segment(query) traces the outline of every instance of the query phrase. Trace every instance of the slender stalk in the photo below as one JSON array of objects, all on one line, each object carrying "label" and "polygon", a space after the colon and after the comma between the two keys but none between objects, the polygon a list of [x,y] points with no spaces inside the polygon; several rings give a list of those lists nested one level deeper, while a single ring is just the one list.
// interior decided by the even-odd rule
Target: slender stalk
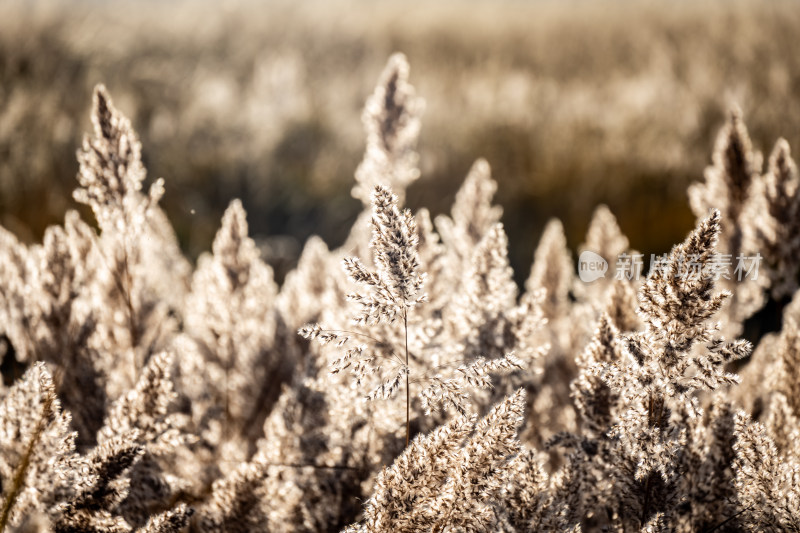
[{"label": "slender stalk", "polygon": [[406,382],[406,447],[408,447],[410,438],[410,385],[409,378],[410,372],[408,367],[409,363],[408,336],[407,309],[405,309],[403,316],[404,321],[405,345]]},{"label": "slender stalk", "polygon": [[647,477],[645,482],[644,493],[644,500],[641,511],[640,522],[640,528],[643,528],[649,515],[650,499],[651,494],[650,487],[653,472],[650,472]]},{"label": "slender stalk", "polygon": [[752,508],[749,506],[743,509],[742,509],[728,518],[723,521],[719,523],[711,529],[705,533],[712,533],[729,522],[745,512],[749,511]]}]

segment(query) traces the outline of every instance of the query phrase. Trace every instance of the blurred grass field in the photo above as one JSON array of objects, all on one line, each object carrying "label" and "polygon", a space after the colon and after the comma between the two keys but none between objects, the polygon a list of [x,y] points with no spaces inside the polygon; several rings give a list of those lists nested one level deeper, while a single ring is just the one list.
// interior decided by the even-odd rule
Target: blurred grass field
[{"label": "blurred grass field", "polygon": [[408,204],[438,213],[447,210],[471,163],[485,156],[493,168],[518,280],[524,278],[543,225],[551,216],[563,219],[572,247],[580,244],[595,204],[608,203],[635,248],[647,254],[666,251],[694,225],[684,191],[709,162],[714,138],[729,106],[740,105],[756,146],[767,154],[779,136],[800,147],[800,11],[796,2],[712,1],[705,2],[450,0],[435,3],[350,0],[299,2],[80,1],[70,2],[7,0],[0,4],[0,223],[30,242],[76,204],[70,199],[77,167],[74,154],[89,123],[91,88],[102,81],[140,134],[150,178],[165,177],[167,189],[164,205],[185,250],[193,256],[208,248],[222,212],[232,197],[242,197],[253,234],[260,238],[279,273],[289,266],[310,234],[319,234],[333,247],[342,242],[361,205],[348,194],[364,145],[360,111],[390,53],[404,51],[411,64],[411,81],[427,102],[419,146],[422,177],[409,191]]}]

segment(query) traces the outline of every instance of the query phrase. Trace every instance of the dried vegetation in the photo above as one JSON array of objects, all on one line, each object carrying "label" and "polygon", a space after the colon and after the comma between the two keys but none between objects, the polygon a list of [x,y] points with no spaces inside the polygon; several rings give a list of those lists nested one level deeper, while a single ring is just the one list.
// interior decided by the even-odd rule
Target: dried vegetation
[{"label": "dried vegetation", "polygon": [[[410,84],[405,56],[392,55],[363,114],[368,144],[352,193],[364,207],[344,247],[331,251],[318,239],[309,240],[296,267],[279,287],[249,234],[245,210],[237,200],[226,210],[212,247],[193,267],[183,256],[160,202],[164,189],[160,179],[147,186],[138,136],[101,85],[94,90],[93,130],[77,154],[80,168],[75,199],[92,208],[93,223],[70,211],[63,224],[49,228],[41,244],[25,245],[5,229],[0,234],[0,324],[5,335],[3,359],[27,370],[0,390],[0,531],[115,532],[346,531],[350,532],[455,531],[800,531],[800,305],[797,288],[800,247],[798,174],[787,142],[779,139],[765,169],[737,110],[721,130],[706,179],[689,190],[697,227],[643,278],[608,275],[590,284],[580,281],[560,223],[552,220],[543,234],[522,292],[514,282],[500,209],[492,203],[497,186],[484,159],[475,162],[448,216],[404,209],[405,189],[420,176],[416,148],[423,105]],[[597,209],[583,248],[611,259],[633,252],[608,208]],[[757,279],[716,276],[719,256],[759,255],[763,258]],[[737,338],[764,308],[782,315],[782,326],[752,343]]]}]

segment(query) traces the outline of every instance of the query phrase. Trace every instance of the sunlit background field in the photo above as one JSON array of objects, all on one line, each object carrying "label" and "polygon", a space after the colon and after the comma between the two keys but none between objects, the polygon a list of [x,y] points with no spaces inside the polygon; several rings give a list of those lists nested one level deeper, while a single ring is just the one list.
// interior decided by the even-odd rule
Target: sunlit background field
[{"label": "sunlit background field", "polygon": [[409,191],[408,204],[441,212],[451,206],[455,192],[475,158],[485,157],[492,166],[518,281],[524,279],[544,223],[553,216],[563,220],[573,249],[581,242],[595,204],[608,203],[634,247],[645,253],[664,252],[694,225],[684,191],[709,163],[714,137],[731,105],[740,106],[756,147],[767,153],[779,135],[800,147],[800,10],[796,2],[622,2],[490,1],[146,2],[50,2],[6,0],[0,4],[0,224],[29,241],[38,240],[47,225],[64,219],[77,173],[75,153],[89,124],[90,88],[103,81],[141,136],[150,179],[165,177],[167,190],[163,205],[191,257],[208,248],[224,208],[234,196],[242,198],[254,234],[279,275],[294,262],[307,236],[319,233],[332,247],[341,244],[361,206],[349,193],[364,144],[360,112],[389,54],[402,50],[411,64],[411,81],[427,102],[419,146],[422,177]]}]

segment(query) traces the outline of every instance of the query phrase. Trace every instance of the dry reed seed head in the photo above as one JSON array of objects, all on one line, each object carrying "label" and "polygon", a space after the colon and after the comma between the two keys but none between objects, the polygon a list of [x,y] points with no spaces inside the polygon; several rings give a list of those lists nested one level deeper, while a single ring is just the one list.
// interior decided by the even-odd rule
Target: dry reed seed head
[{"label": "dry reed seed head", "polygon": [[776,353],[778,362],[776,375],[772,376],[772,387],[785,394],[795,413],[800,414],[800,358],[798,354],[800,349],[800,327],[798,327],[798,318],[790,313],[785,316],[782,330],[777,342]]},{"label": "dry reed seed head", "polygon": [[611,314],[617,326],[624,330],[638,329],[639,322],[635,312],[635,293],[640,283],[639,276],[642,266],[636,259],[642,256],[629,248],[629,240],[622,232],[615,217],[607,206],[601,204],[595,210],[588,228],[585,242],[578,248],[579,258],[578,273],[581,278],[585,275],[582,263],[588,252],[599,255],[612,268],[616,265],[616,275],[606,274],[599,278],[586,283],[583,279],[576,280],[572,288],[574,296],[577,301],[594,310],[591,315],[596,316],[598,308]]},{"label": "dry reed seed head", "polygon": [[317,339],[320,335],[322,331],[320,324],[316,323],[312,323],[305,325],[298,330],[298,334],[305,338],[309,340],[313,340]]},{"label": "dry reed seed head", "polygon": [[[792,157],[789,143],[784,139],[778,139],[770,157],[767,173],[763,177],[763,192],[767,205],[767,211],[772,218],[772,225],[778,227],[772,228],[775,233],[768,236],[777,241],[782,238],[789,239],[792,245],[798,238],[794,233],[795,218],[800,210],[800,195],[798,190],[800,186],[800,179],[795,161]],[[779,242],[767,242],[775,247]]]},{"label": "dry reed seed head", "polygon": [[74,194],[75,199],[92,207],[101,230],[100,239],[95,236],[97,280],[86,287],[87,304],[98,324],[88,343],[91,348],[101,353],[127,352],[124,363],[102,359],[98,366],[107,378],[106,392],[113,397],[120,395],[135,382],[135,376],[149,354],[165,346],[169,337],[177,328],[177,320],[170,320],[170,312],[177,313],[182,304],[188,266],[180,254],[171,228],[157,204],[163,192],[163,180],[157,180],[144,195],[141,188],[146,173],[142,165],[140,144],[127,118],[115,109],[104,88],[98,87],[95,93],[93,112],[94,137],[87,136],[78,155],[80,169],[78,177],[79,185]]},{"label": "dry reed seed head", "polygon": [[368,347],[362,344],[348,349],[345,353],[345,355],[331,363],[331,373],[334,374],[346,369],[352,365],[355,361],[356,364],[354,370],[354,374],[358,375],[360,366],[363,362],[361,358],[367,348]]},{"label": "dry reed seed head", "polygon": [[[105,87],[101,84],[95,87],[93,95],[93,106],[91,118],[96,141],[104,141],[108,150],[106,154],[108,158],[107,162],[112,170],[119,174],[109,176],[108,187],[119,192],[124,197],[129,187],[137,191],[141,189],[141,183],[144,177],[144,171],[141,165],[141,144],[131,126],[130,121],[115,108]],[[119,179],[125,177],[130,179]]]},{"label": "dry reed seed head", "polygon": [[727,342],[717,339],[713,339],[705,346],[709,352],[692,357],[692,361],[696,371],[696,375],[688,381],[688,386],[698,389],[714,390],[723,385],[732,385],[740,383],[741,379],[737,375],[724,371],[724,365],[730,362],[741,359],[750,354],[752,347],[749,342],[742,340]]},{"label": "dry reed seed head", "polygon": [[[720,213],[715,209],[708,218],[704,219],[683,243],[674,247],[666,265],[651,272],[639,292],[640,315],[647,326],[647,332],[667,348],[667,358],[678,352],[685,352],[698,341],[706,339],[712,330],[706,321],[719,310],[728,293],[714,293],[714,280],[709,268],[720,231]],[[689,269],[690,264],[697,267]]]},{"label": "dry reed seed head", "polygon": [[[19,298],[26,303],[15,317],[7,317],[14,321],[6,327],[22,361],[36,350],[40,359],[50,360],[62,357],[60,352],[70,350],[65,345],[70,337],[68,329],[74,326],[72,312],[80,290],[80,259],[72,257],[68,236],[62,227],[52,226],[45,233],[43,245],[36,245],[28,248],[24,270],[19,272],[20,278],[10,280],[7,298]],[[24,286],[16,285],[24,278]]]},{"label": "dry reed seed head", "polygon": [[768,175],[775,181],[770,191],[777,201],[780,197],[784,200],[788,200],[795,197],[798,184],[798,172],[796,164],[792,157],[790,145],[786,139],[781,138],[777,140],[769,159],[768,170]]},{"label": "dry reed seed head", "polygon": [[548,353],[551,347],[550,343],[541,341],[541,335],[547,326],[547,320],[544,316],[542,309],[542,303],[546,297],[546,292],[540,289],[529,293],[524,293],[521,297],[518,305],[508,313],[513,333],[515,346],[514,351],[529,368],[537,373],[541,370],[538,366],[534,367],[533,363]]},{"label": "dry reed seed head", "polygon": [[518,531],[524,531],[532,527],[532,521],[544,502],[549,483],[548,477],[534,451],[529,448],[523,447],[520,452],[509,462],[509,473],[501,497],[504,501],[508,502],[509,519],[514,529]]},{"label": "dry reed seed head", "polygon": [[136,432],[140,443],[147,446],[148,450],[163,453],[184,443],[178,427],[174,427],[175,419],[168,416],[170,406],[177,396],[173,388],[171,369],[174,364],[174,356],[168,352],[161,352],[151,357],[144,369],[135,387],[120,398],[111,406],[103,427],[98,434],[98,441],[102,443],[114,438]]},{"label": "dry reed seed head", "polygon": [[[410,370],[408,366],[404,364],[398,364],[395,371],[389,374],[389,379],[381,379],[380,383],[366,395],[366,399],[372,401],[379,399],[386,400],[391,399],[404,383],[405,378],[410,375]],[[356,376],[359,378],[366,374],[366,372]],[[375,372],[379,373],[381,369],[376,367]]]},{"label": "dry reed seed head", "polygon": [[104,86],[100,85],[95,88],[92,115],[94,138],[85,137],[77,158],[81,166],[78,175],[79,188],[73,193],[76,201],[90,205],[103,231],[136,231],[136,227],[142,226],[149,208],[157,204],[163,194],[163,180],[156,180],[146,197],[141,194],[142,184],[146,173],[141,160],[141,145],[128,119],[115,108]]},{"label": "dry reed seed head", "polygon": [[[269,465],[270,476],[265,480],[261,500],[268,503],[269,531],[280,530],[320,531],[355,516],[368,496],[365,492],[383,466],[391,462],[400,447],[388,446],[392,451],[389,456],[374,439],[375,435],[391,435],[393,445],[399,420],[383,406],[358,401],[357,391],[349,387],[333,386],[325,375],[315,379],[307,379],[299,386],[287,388],[279,403],[280,408],[272,411],[264,428],[265,439],[259,442],[258,461]],[[380,411],[380,419],[372,419],[375,411]]]},{"label": "dry reed seed head", "polygon": [[399,53],[391,56],[388,61],[387,66],[382,75],[375,96],[381,95],[382,105],[371,109],[368,102],[366,113],[371,114],[380,134],[379,138],[386,152],[391,153],[396,151],[399,138],[403,129],[409,126],[404,121],[408,120],[407,100],[413,97],[413,89],[408,85],[408,81],[410,67],[404,55]]},{"label": "dry reed seed head", "polygon": [[439,532],[452,529],[483,530],[491,529],[493,522],[497,517],[490,502],[494,502],[508,484],[507,477],[512,471],[509,463],[520,449],[516,434],[525,404],[524,393],[521,389],[491,409],[487,416],[476,424],[475,419],[459,415],[445,425],[424,436],[418,436],[395,461],[393,465],[379,474],[372,498],[367,502],[360,531],[415,531],[431,529]]},{"label": "dry reed seed head", "polygon": [[728,520],[732,528],[742,530],[742,523],[737,519],[738,507],[736,503],[737,496],[734,481],[735,473],[732,468],[735,455],[733,448],[735,440],[735,417],[736,411],[731,403],[717,396],[713,400],[703,419],[699,418],[694,419],[695,424],[691,434],[685,462],[687,474],[683,480],[687,497],[697,502],[693,507],[690,517],[694,526],[709,529],[715,527],[724,520]]},{"label": "dry reed seed head", "polygon": [[[694,184],[688,189],[691,207],[698,219],[705,216],[709,209],[718,209],[722,214],[721,228],[718,247],[719,252],[737,262],[747,258],[747,254],[756,255],[761,253],[757,235],[761,232],[760,226],[770,226],[760,221],[768,207],[763,205],[763,179],[759,176],[763,162],[760,153],[754,151],[739,109],[731,111],[729,120],[719,133],[712,158],[712,165],[705,169],[705,182]],[[771,276],[762,274],[757,279],[745,278],[736,280],[732,277],[724,276],[719,280],[719,286],[732,291],[732,297],[726,302],[722,317],[727,319],[722,326],[725,334],[731,336],[738,335],[742,330],[743,322],[761,308],[766,300],[763,288],[771,282]]]},{"label": "dry reed seed head", "polygon": [[610,316],[606,313],[601,313],[596,330],[590,342],[582,353],[577,357],[577,362],[580,367],[586,369],[597,363],[611,363],[617,361],[620,356],[619,348],[617,344],[617,339],[620,333],[613,322]]},{"label": "dry reed seed head", "polygon": [[468,305],[473,306],[477,305],[484,308],[491,313],[499,313],[513,306],[517,298],[517,287],[513,280],[513,271],[510,266],[508,258],[508,239],[501,223],[496,223],[479,243],[472,257],[472,266],[466,274],[465,279],[462,285],[470,300]]},{"label": "dry reed seed head", "polygon": [[54,531],[93,531],[128,532],[133,529],[124,518],[118,514],[118,507],[128,496],[131,482],[130,470],[141,458],[144,450],[133,442],[138,436],[135,433],[112,439],[99,445],[86,456],[78,457],[75,468],[79,475],[75,482],[70,495],[50,510]]},{"label": "dry reed seed head", "polygon": [[714,168],[721,173],[720,177],[726,181],[729,198],[729,207],[737,210],[726,214],[735,221],[737,217],[739,208],[744,204],[751,182],[760,169],[755,164],[760,160],[753,152],[752,143],[742,117],[741,109],[735,108],[730,113],[728,121],[718,136],[713,157]]},{"label": "dry reed seed head", "polygon": [[603,381],[599,375],[602,371],[603,365],[608,365],[619,362],[621,355],[621,349],[618,345],[617,340],[619,333],[607,314],[603,312],[591,341],[576,360],[580,370],[577,378],[572,382],[570,387],[572,399],[585,427],[596,435],[602,434],[609,427],[613,424],[613,415],[620,396],[619,392],[613,390]]},{"label": "dry reed seed head", "polygon": [[726,303],[723,314],[726,319],[722,331],[729,336],[736,336],[742,331],[744,321],[762,308],[766,301],[764,287],[779,295],[786,290],[770,264],[774,254],[763,237],[774,231],[769,220],[769,202],[766,197],[766,179],[760,176],[762,165],[762,155],[754,150],[739,110],[735,109],[731,113],[729,120],[719,133],[712,160],[714,164],[706,169],[704,183],[691,186],[689,192],[691,206],[697,217],[701,217],[711,208],[718,208],[723,216],[718,248],[721,254],[725,254],[739,264],[751,256],[760,264],[762,258],[767,258],[763,271],[756,277],[735,278],[721,277],[720,286],[731,291],[733,296]]},{"label": "dry reed seed head", "polygon": [[534,254],[534,259],[529,276],[525,283],[525,289],[529,292],[543,288],[546,292],[546,297],[542,305],[543,316],[550,320],[564,315],[569,299],[569,293],[573,280],[573,264],[566,240],[563,227],[560,221],[553,219],[547,224]]},{"label": "dry reed seed head", "polygon": [[323,240],[313,235],[306,242],[295,269],[287,273],[279,294],[276,306],[287,325],[296,327],[313,320],[318,320],[324,309],[334,307],[335,283],[333,277],[339,273],[334,264],[334,257]]},{"label": "dry reed seed head", "polygon": [[130,525],[120,516],[114,516],[106,510],[92,511],[82,508],[76,509],[66,505],[59,505],[56,511],[59,513],[53,521],[53,530],[56,533],[65,533],[75,531],[82,531],[110,533],[128,533],[133,530]]},{"label": "dry reed seed head", "polygon": [[[76,212],[68,212],[63,226],[52,226],[46,229],[42,245],[7,249],[6,254],[15,253],[22,262],[17,270],[10,262],[1,267],[6,289],[0,297],[0,314],[4,314],[5,333],[11,342],[17,360],[27,362],[34,358],[51,364],[58,376],[58,393],[65,407],[73,412],[73,428],[81,432],[80,439],[92,442],[96,431],[102,420],[102,403],[107,390],[98,378],[98,371],[102,361],[87,344],[96,330],[96,313],[88,297],[96,280],[97,260],[95,253],[96,233],[80,220]],[[86,388],[81,391],[78,384]]]},{"label": "dry reed seed head", "polygon": [[800,178],[788,144],[784,139],[778,139],[770,157],[767,172],[758,184],[749,215],[753,220],[751,229],[746,236],[750,239],[746,244],[750,253],[759,252],[764,257],[763,266],[765,275],[762,282],[770,287],[773,299],[781,300],[788,297],[795,292],[798,286],[797,272],[800,265]]},{"label": "dry reed seed head", "polygon": [[[720,237],[720,253],[731,254],[734,259],[742,252],[743,240],[749,231],[748,227],[753,221],[743,214],[752,194],[752,184],[757,183],[762,164],[760,155],[754,152],[750,138],[742,118],[740,109],[733,109],[728,120],[718,134],[712,158],[712,165],[705,169],[705,182],[692,185],[689,189],[689,195],[691,207],[698,219],[705,217],[710,209],[718,209],[723,215]],[[749,310],[741,310],[733,309],[734,314],[748,314]]]},{"label": "dry reed seed head", "polygon": [[500,220],[502,213],[502,207],[492,205],[492,201],[497,189],[497,183],[492,179],[489,163],[484,159],[478,159],[472,166],[464,182],[458,191],[452,210],[452,223],[461,230],[457,237],[464,240],[464,244],[477,244],[491,228]]},{"label": "dry reed seed head", "polygon": [[414,88],[408,83],[409,67],[405,55],[395,53],[390,59],[380,78],[373,95],[367,100],[362,119],[367,135],[367,145],[364,158],[356,172],[356,184],[352,191],[352,195],[363,202],[365,206],[369,205],[371,195],[375,185],[382,184],[392,187],[400,197],[404,197],[406,187],[419,177],[415,147],[420,129],[420,118],[424,105],[423,100],[415,96]]},{"label": "dry reed seed head", "polygon": [[614,326],[623,332],[627,332],[634,331],[640,328],[641,324],[640,317],[637,312],[637,291],[633,285],[623,280],[615,280],[607,294],[607,301],[605,312],[608,313]]},{"label": "dry reed seed head", "polygon": [[442,266],[438,272],[429,271],[435,284],[429,291],[441,284],[441,299],[448,300],[447,295],[458,294],[463,275],[470,267],[476,246],[499,220],[502,214],[502,207],[492,205],[492,199],[497,187],[496,181],[492,180],[488,163],[482,158],[474,163],[465,180],[457,192],[450,216],[440,215],[435,218],[435,225],[443,245]]},{"label": "dry reed seed head", "polygon": [[214,257],[230,283],[230,290],[234,291],[247,284],[251,265],[259,260],[258,250],[254,242],[249,236],[246,214],[240,200],[236,199],[232,201],[223,216],[220,230],[216,234],[212,247]]},{"label": "dry reed seed head", "polygon": [[469,365],[463,365],[458,368],[458,372],[462,375],[465,382],[469,387],[483,388],[487,388],[491,387],[491,381],[490,374],[506,374],[523,368],[523,363],[512,353],[508,353],[504,357],[495,359],[487,360],[480,358]]},{"label": "dry reed seed head", "polygon": [[64,521],[70,521],[76,515],[82,514],[81,511],[101,515],[111,512],[127,497],[130,485],[129,471],[142,457],[144,449],[134,441],[137,437],[136,432],[113,438],[98,445],[86,455],[76,458],[76,469],[79,475],[74,481],[70,496],[54,509],[55,520],[57,524]]},{"label": "dry reed seed head", "polygon": [[[237,449],[235,457],[246,460],[246,450],[253,445],[258,436],[254,434],[277,395],[281,383],[289,378],[289,354],[295,349],[293,336],[289,337],[276,307],[278,291],[271,268],[260,259],[255,243],[248,235],[246,216],[240,202],[234,200],[226,211],[213,245],[213,254],[202,254],[192,279],[192,289],[186,300],[184,338],[190,349],[181,356],[181,388],[191,402],[193,417],[205,439],[215,443],[215,460],[228,460],[217,446],[230,446]],[[265,388],[264,383],[271,378],[276,389]],[[202,374],[201,387],[197,383],[196,373]]]},{"label": "dry reed seed head", "polygon": [[[623,335],[609,333],[613,327],[609,318],[603,315],[594,339],[580,361],[582,371],[572,386],[573,396],[590,434],[601,435],[601,442],[611,456],[607,474],[622,494],[621,520],[642,527],[656,519],[672,525],[677,519],[673,503],[681,494],[681,464],[692,445],[689,434],[696,436],[700,413],[699,401],[692,393],[696,389],[713,389],[722,384],[734,384],[738,378],[725,372],[725,363],[748,354],[751,346],[745,341],[726,342],[712,337],[717,326],[707,322],[719,309],[724,294],[715,296],[713,278],[706,269],[720,231],[720,215],[715,210],[679,245],[674,248],[666,265],[651,272],[639,293],[640,314],[646,326],[645,330]],[[698,264],[698,271],[693,275],[680,267],[687,256]],[[698,344],[705,344],[705,350],[692,350]],[[613,440],[605,441],[604,433]],[[614,344],[621,349],[618,356]]]},{"label": "dry reed seed head", "polygon": [[598,254],[607,260],[615,260],[619,255],[628,250],[629,246],[629,240],[622,232],[619,226],[616,218],[607,206],[601,205],[595,209],[587,232],[585,244],[581,248],[581,250],[589,250]]},{"label": "dry reed seed head", "polygon": [[71,483],[71,462],[75,447],[75,434],[70,430],[70,414],[62,413],[60,403],[55,393],[55,385],[44,363],[37,361],[5,395],[0,403],[0,489],[3,503],[2,522],[4,526],[9,523],[19,525],[25,516],[35,511],[44,511]]},{"label": "dry reed seed head", "polygon": [[800,416],[786,395],[780,392],[773,392],[770,396],[766,411],[766,416],[762,416],[764,425],[769,435],[774,441],[778,450],[784,455],[791,457],[800,458]]},{"label": "dry reed seed head", "polygon": [[[517,307],[517,289],[507,255],[507,239],[501,223],[494,225],[473,250],[469,268],[464,271],[458,292],[453,296],[449,307],[444,315],[448,329],[452,331],[453,341],[463,345],[463,352],[459,357],[468,363],[478,357],[499,358],[509,351],[521,348],[527,338],[520,338],[541,325],[525,319],[541,319],[538,303],[527,299]],[[531,312],[531,317],[519,316],[523,312]],[[526,345],[524,357],[528,356],[530,351]]]},{"label": "dry reed seed head", "polygon": [[217,532],[246,533],[254,528],[264,528],[268,525],[265,507],[266,503],[261,501],[258,490],[268,476],[267,465],[259,462],[249,462],[240,464],[224,478],[217,480],[212,487],[211,497],[205,505],[198,510],[197,522],[202,531]]},{"label": "dry reed seed head", "polygon": [[439,500],[440,510],[435,513],[435,528],[454,527],[475,528],[479,529],[490,528],[494,518],[490,502],[497,498],[505,485],[505,477],[509,472],[509,461],[520,451],[520,444],[517,438],[517,431],[522,422],[525,405],[525,391],[520,389],[493,407],[486,416],[475,425],[475,431],[457,455],[460,466],[454,470],[450,479],[446,482]]},{"label": "dry reed seed head", "polygon": [[512,353],[508,353],[503,357],[489,360],[478,358],[468,365],[460,365],[452,378],[445,378],[438,374],[426,379],[428,383],[419,394],[422,406],[426,414],[430,414],[441,407],[451,407],[458,413],[464,415],[468,414],[474,409],[470,404],[471,397],[468,391],[476,389],[492,389],[492,376],[506,375],[525,368],[525,364]]},{"label": "dry reed seed head", "polygon": [[384,468],[377,476],[372,497],[365,503],[363,529],[367,531],[414,531],[416,527],[430,527],[432,520],[427,509],[435,510],[437,498],[443,485],[451,474],[453,463],[458,456],[458,451],[474,428],[476,421],[475,417],[458,416],[427,434],[419,434],[388,468]]},{"label": "dry reed seed head", "polygon": [[455,378],[445,379],[438,375],[428,379],[429,383],[419,394],[421,406],[427,416],[441,407],[452,407],[455,411],[461,415],[467,415],[469,412],[468,408],[469,396],[464,387],[464,380],[460,378]]},{"label": "dry reed seed head", "polygon": [[366,294],[358,293],[352,294],[348,297],[360,305],[360,313],[355,316],[356,323],[373,324],[383,321],[393,322],[398,316],[407,317],[408,310],[425,300],[425,295],[421,293],[425,275],[421,273],[417,248],[418,240],[416,224],[410,212],[406,210],[402,212],[397,207],[397,198],[388,188],[378,185],[373,192],[372,240],[370,244],[373,254],[376,272],[369,271],[358,258],[348,258],[343,261],[345,269],[353,281],[364,286],[367,290]]},{"label": "dry reed seed head", "polygon": [[800,464],[796,457],[791,458],[779,455],[773,441],[767,435],[765,429],[760,423],[752,421],[749,416],[742,412],[738,412],[735,417],[735,429],[736,441],[734,445],[736,456],[734,464],[738,494],[745,516],[749,517],[752,529],[788,531],[800,531]]},{"label": "dry reed seed head", "polygon": [[185,503],[180,503],[173,509],[166,511],[159,515],[154,515],[140,531],[143,533],[180,533],[189,523],[189,521],[194,512],[193,508],[189,508]]},{"label": "dry reed seed head", "polygon": [[415,217],[417,224],[419,241],[417,248],[420,264],[420,269],[426,273],[426,284],[425,288],[428,313],[433,314],[447,306],[451,299],[458,281],[462,269],[456,268],[449,249],[443,242],[440,236],[436,231],[428,209],[422,208],[416,212]]},{"label": "dry reed seed head", "polygon": [[421,290],[424,277],[419,272],[419,260],[417,251],[418,237],[416,222],[409,210],[400,211],[397,206],[398,198],[387,188],[377,185],[372,195],[373,207],[373,234],[371,245],[379,275],[388,282],[394,297],[405,305],[413,306]]}]

